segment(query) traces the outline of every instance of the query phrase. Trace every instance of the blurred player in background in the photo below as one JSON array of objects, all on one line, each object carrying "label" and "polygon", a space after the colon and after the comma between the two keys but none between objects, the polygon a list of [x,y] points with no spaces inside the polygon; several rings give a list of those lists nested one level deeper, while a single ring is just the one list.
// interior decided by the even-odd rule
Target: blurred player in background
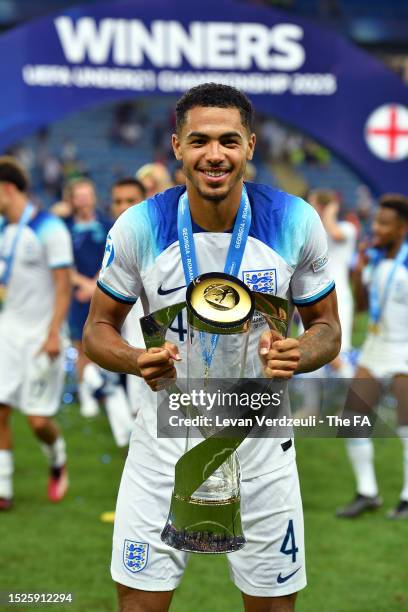
[{"label": "blurred player in background", "polygon": [[[353,374],[353,369],[350,363],[350,352],[352,348],[352,334],[354,307],[350,281],[350,270],[356,247],[357,233],[356,227],[350,221],[339,221],[340,202],[337,195],[333,190],[317,189],[309,193],[308,200],[318,213],[328,236],[328,253],[331,271],[335,282],[338,302],[338,308],[342,331],[342,340],[341,353],[329,364],[323,369],[303,375],[301,379],[306,379],[302,396],[302,406],[297,413],[297,417],[319,414],[325,394],[324,382],[327,377],[334,377],[351,378]],[[298,332],[303,333],[303,327],[300,323]]]},{"label": "blurred player in background", "polygon": [[[404,481],[399,504],[388,514],[388,518],[408,518],[408,309],[408,197],[396,194],[389,194],[382,197],[379,209],[373,224],[374,248],[366,250],[362,244],[355,272],[355,282],[357,306],[360,310],[369,309],[369,326],[368,333],[359,358],[355,379],[366,379],[367,384],[360,384],[355,380],[354,392],[349,394],[346,407],[354,413],[367,413],[373,409],[381,397],[382,383],[389,382],[397,403],[398,434],[403,444],[403,461]],[[357,495],[349,505],[336,511],[339,517],[353,518],[368,510],[377,509],[381,504],[374,468],[374,452],[372,440],[368,438],[348,439],[347,449],[357,484]]]},{"label": "blurred player in background", "polygon": [[[120,375],[100,369],[115,384],[110,387],[116,392],[110,396],[105,397],[105,406],[107,414],[115,440],[121,446],[120,441],[125,440],[128,445],[134,422],[134,417],[143,401],[141,387],[139,378],[131,375],[126,375],[126,394],[120,382]],[[143,201],[145,197],[145,190],[143,184],[135,178],[129,177],[117,180],[111,189],[111,213],[114,221],[129,208]],[[122,337],[132,344],[135,338],[140,339],[143,343],[139,320],[144,313],[139,303],[134,306],[121,330]],[[115,521],[115,511],[108,511],[101,514],[101,521],[111,523]]]},{"label": "blurred player in background", "polygon": [[[138,389],[133,390],[131,377],[127,376],[126,393],[120,382],[120,378],[118,374],[99,369],[100,376],[99,388],[96,383],[98,378],[94,377],[95,385],[94,392],[103,393],[106,411],[115,440],[118,446],[122,447],[127,446],[133,426],[134,420],[133,414],[140,405],[141,398],[138,394]],[[126,177],[115,182],[111,191],[111,214],[114,221],[129,208],[141,202],[145,196],[145,191],[143,183],[137,179],[130,177]],[[137,310],[139,306],[135,305],[126,324],[122,329],[122,334],[129,342],[134,333],[133,328],[140,330],[139,318],[143,315],[143,311],[135,316],[132,312]],[[109,261],[110,254],[108,242],[108,250],[104,252]],[[115,515],[110,513],[111,521]]]},{"label": "blurred player in background", "polygon": [[[111,208],[113,220],[115,220],[130,207],[143,201],[146,196],[146,191],[144,185],[140,180],[128,177],[120,180],[115,183],[112,188],[112,203]],[[122,329],[122,335],[132,346],[139,346],[143,339],[139,319],[145,314],[139,300],[132,309],[128,316]],[[144,386],[140,378],[131,375],[127,375],[126,380],[126,387],[129,400],[130,410],[133,415],[136,415],[143,400]]]},{"label": "blurred player in background", "polygon": [[104,254],[106,237],[112,224],[110,220],[99,213],[96,208],[96,196],[95,187],[92,181],[86,178],[80,178],[72,181],[69,185],[73,214],[64,220],[71,234],[74,252],[75,269],[72,275],[74,291],[69,314],[69,322],[71,339],[78,353],[77,364],[77,370],[80,410],[82,416],[91,417],[99,413],[98,401],[93,395],[84,379],[88,377],[92,380],[97,371],[97,367],[85,355],[82,346],[82,332],[88,314],[91,298],[96,286],[96,280]]},{"label": "blurred player in background", "polygon": [[27,416],[30,427],[39,440],[49,461],[50,471],[48,494],[50,501],[57,502],[64,498],[68,485],[65,442],[59,428],[52,418],[59,408],[64,379],[63,346],[63,326],[71,298],[70,269],[73,263],[70,236],[63,223],[56,217],[32,204],[27,194],[28,178],[23,168],[13,158],[1,157],[0,162],[0,213],[3,217],[0,229],[0,471],[0,510],[11,508],[13,495],[12,478],[13,471],[12,442],[9,420],[12,407],[19,407]]},{"label": "blurred player in background", "polygon": [[141,181],[135,178],[130,177],[126,177],[117,181],[116,181],[112,188],[111,199],[111,212],[113,220],[115,220],[126,210],[130,207],[141,202],[145,199],[146,193],[145,187]]},{"label": "blurred player in background", "polygon": [[342,377],[350,377],[351,371],[347,363],[347,355],[352,348],[353,306],[353,299],[350,282],[350,271],[353,257],[356,249],[357,231],[352,222],[339,220],[340,203],[338,197],[333,190],[311,190],[308,199],[309,203],[315,208],[321,219],[328,236],[328,249],[331,270],[336,286],[339,314],[342,330],[342,337],[341,354],[330,364]]}]

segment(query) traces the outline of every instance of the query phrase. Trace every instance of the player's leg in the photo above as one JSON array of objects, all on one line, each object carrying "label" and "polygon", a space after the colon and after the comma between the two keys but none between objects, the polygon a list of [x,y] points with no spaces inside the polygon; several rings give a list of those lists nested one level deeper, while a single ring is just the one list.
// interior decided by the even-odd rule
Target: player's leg
[{"label": "player's leg", "polygon": [[65,495],[68,488],[66,444],[62,432],[53,418],[60,406],[64,382],[64,357],[62,353],[56,360],[44,359],[44,354],[37,355],[38,346],[33,344],[31,348],[27,346],[27,355],[26,376],[23,386],[21,410],[27,417],[30,426],[34,434],[40,442],[43,451],[48,460],[49,467],[48,498],[54,502],[60,501]]},{"label": "player's leg", "polygon": [[243,529],[247,542],[243,549],[227,556],[232,580],[241,591],[246,612],[291,612],[294,607],[297,592],[306,586],[303,515],[302,505],[295,459],[275,471],[241,482],[241,512]]},{"label": "player's leg", "polygon": [[12,508],[13,488],[13,484],[12,482],[13,472],[12,438],[10,424],[9,424],[11,409],[8,405],[0,404],[0,510],[8,510]]},{"label": "player's leg", "polygon": [[134,418],[131,412],[129,401],[125,390],[120,381],[120,377],[112,372],[106,373],[107,381],[103,388],[105,408],[115,442],[120,447],[128,447],[130,436],[133,428]]},{"label": "player's leg", "polygon": [[295,609],[295,604],[297,593],[286,596],[273,598],[261,597],[256,597],[243,594],[242,595],[244,603],[245,612],[293,612]]},{"label": "player's leg", "polygon": [[69,315],[69,321],[70,337],[73,345],[77,352],[76,370],[78,385],[78,393],[80,405],[80,415],[87,417],[95,417],[99,412],[99,405],[85,379],[85,370],[89,370],[88,375],[92,377],[93,374],[99,367],[92,363],[86,355],[83,349],[82,340],[83,329],[89,312],[89,303],[81,303],[73,299],[71,305]]},{"label": "player's leg", "polygon": [[123,585],[117,584],[117,588],[119,604],[119,612],[167,612],[171,602],[174,591],[154,592],[145,591],[132,589]]},{"label": "player's leg", "polygon": [[10,330],[9,334],[2,333],[0,337],[0,450],[0,510],[7,510],[12,507],[13,491],[13,466],[12,435],[10,423],[11,406],[18,406],[21,394],[22,382],[24,374],[20,351],[21,349],[21,340],[15,330]]},{"label": "player's leg", "polygon": [[80,405],[80,415],[86,417],[95,417],[99,412],[99,405],[98,401],[93,394],[92,387],[89,383],[89,379],[93,380],[98,373],[98,366],[91,361],[85,354],[83,349],[82,340],[74,340],[73,344],[77,352],[76,368],[78,384],[78,394]]},{"label": "player's leg", "polygon": [[[346,448],[356,482],[356,496],[349,504],[337,510],[337,516],[343,518],[354,518],[366,511],[378,508],[383,503],[378,494],[378,488],[374,465],[374,447],[371,439],[364,437],[353,437],[346,440]],[[380,383],[367,368],[359,366],[350,387],[346,400],[344,416],[365,415],[373,415],[373,410],[380,398],[382,389]]]},{"label": "player's leg", "polygon": [[397,419],[398,423],[397,432],[401,440],[403,448],[403,486],[400,496],[400,500],[396,508],[389,513],[388,517],[393,519],[404,518],[408,519],[408,403],[407,399],[408,395],[408,375],[398,375],[393,378],[392,389],[397,402]]},{"label": "player's leg", "polygon": [[51,502],[60,502],[66,494],[68,487],[66,443],[60,430],[54,420],[48,417],[28,415],[28,422],[34,434],[41,443],[42,450],[48,461],[49,466],[48,497]]},{"label": "player's leg", "polygon": [[163,474],[159,464],[157,471],[139,463],[140,449],[141,442],[132,440],[122,477],[116,508],[111,569],[112,578],[117,584],[120,607],[121,611],[132,612],[139,611],[165,612],[169,607],[173,591],[179,585],[187,560],[187,553],[173,549],[162,542],[160,536],[167,519],[174,481],[173,474]]}]

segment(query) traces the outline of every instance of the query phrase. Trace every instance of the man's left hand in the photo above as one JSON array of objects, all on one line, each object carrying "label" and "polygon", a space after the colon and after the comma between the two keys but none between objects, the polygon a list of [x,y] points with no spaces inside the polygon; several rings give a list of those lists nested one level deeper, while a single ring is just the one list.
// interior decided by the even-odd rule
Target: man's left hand
[{"label": "man's left hand", "polygon": [[59,355],[61,351],[61,346],[59,334],[50,333],[38,353],[43,353],[43,352],[47,354],[51,360],[55,360]]},{"label": "man's left hand", "polygon": [[264,375],[268,378],[279,378],[288,379],[292,377],[298,366],[300,358],[299,340],[292,338],[283,338],[276,330],[269,330],[262,334],[259,344],[259,354],[263,365]]}]

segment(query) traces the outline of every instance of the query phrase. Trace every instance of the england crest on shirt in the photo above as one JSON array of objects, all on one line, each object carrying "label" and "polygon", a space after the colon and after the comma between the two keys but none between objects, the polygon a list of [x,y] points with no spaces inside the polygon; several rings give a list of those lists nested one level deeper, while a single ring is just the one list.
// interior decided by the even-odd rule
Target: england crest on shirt
[{"label": "england crest on shirt", "polygon": [[135,573],[143,570],[147,564],[148,558],[149,544],[125,539],[124,543],[123,556],[123,562],[125,566],[130,572]]},{"label": "england crest on shirt", "polygon": [[246,285],[253,291],[271,294],[276,295],[277,287],[277,280],[276,269],[268,269],[266,270],[257,270],[243,271],[243,280]]}]

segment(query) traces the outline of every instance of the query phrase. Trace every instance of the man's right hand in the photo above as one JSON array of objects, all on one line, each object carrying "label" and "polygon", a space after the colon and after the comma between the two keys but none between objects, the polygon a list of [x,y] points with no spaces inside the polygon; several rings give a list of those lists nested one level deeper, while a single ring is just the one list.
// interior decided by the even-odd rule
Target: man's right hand
[{"label": "man's right hand", "polygon": [[164,347],[153,347],[140,354],[137,360],[137,365],[141,376],[153,391],[158,391],[164,388],[171,382],[176,381],[176,370],[174,365],[174,361],[181,361],[177,346],[169,342],[165,342]]}]

